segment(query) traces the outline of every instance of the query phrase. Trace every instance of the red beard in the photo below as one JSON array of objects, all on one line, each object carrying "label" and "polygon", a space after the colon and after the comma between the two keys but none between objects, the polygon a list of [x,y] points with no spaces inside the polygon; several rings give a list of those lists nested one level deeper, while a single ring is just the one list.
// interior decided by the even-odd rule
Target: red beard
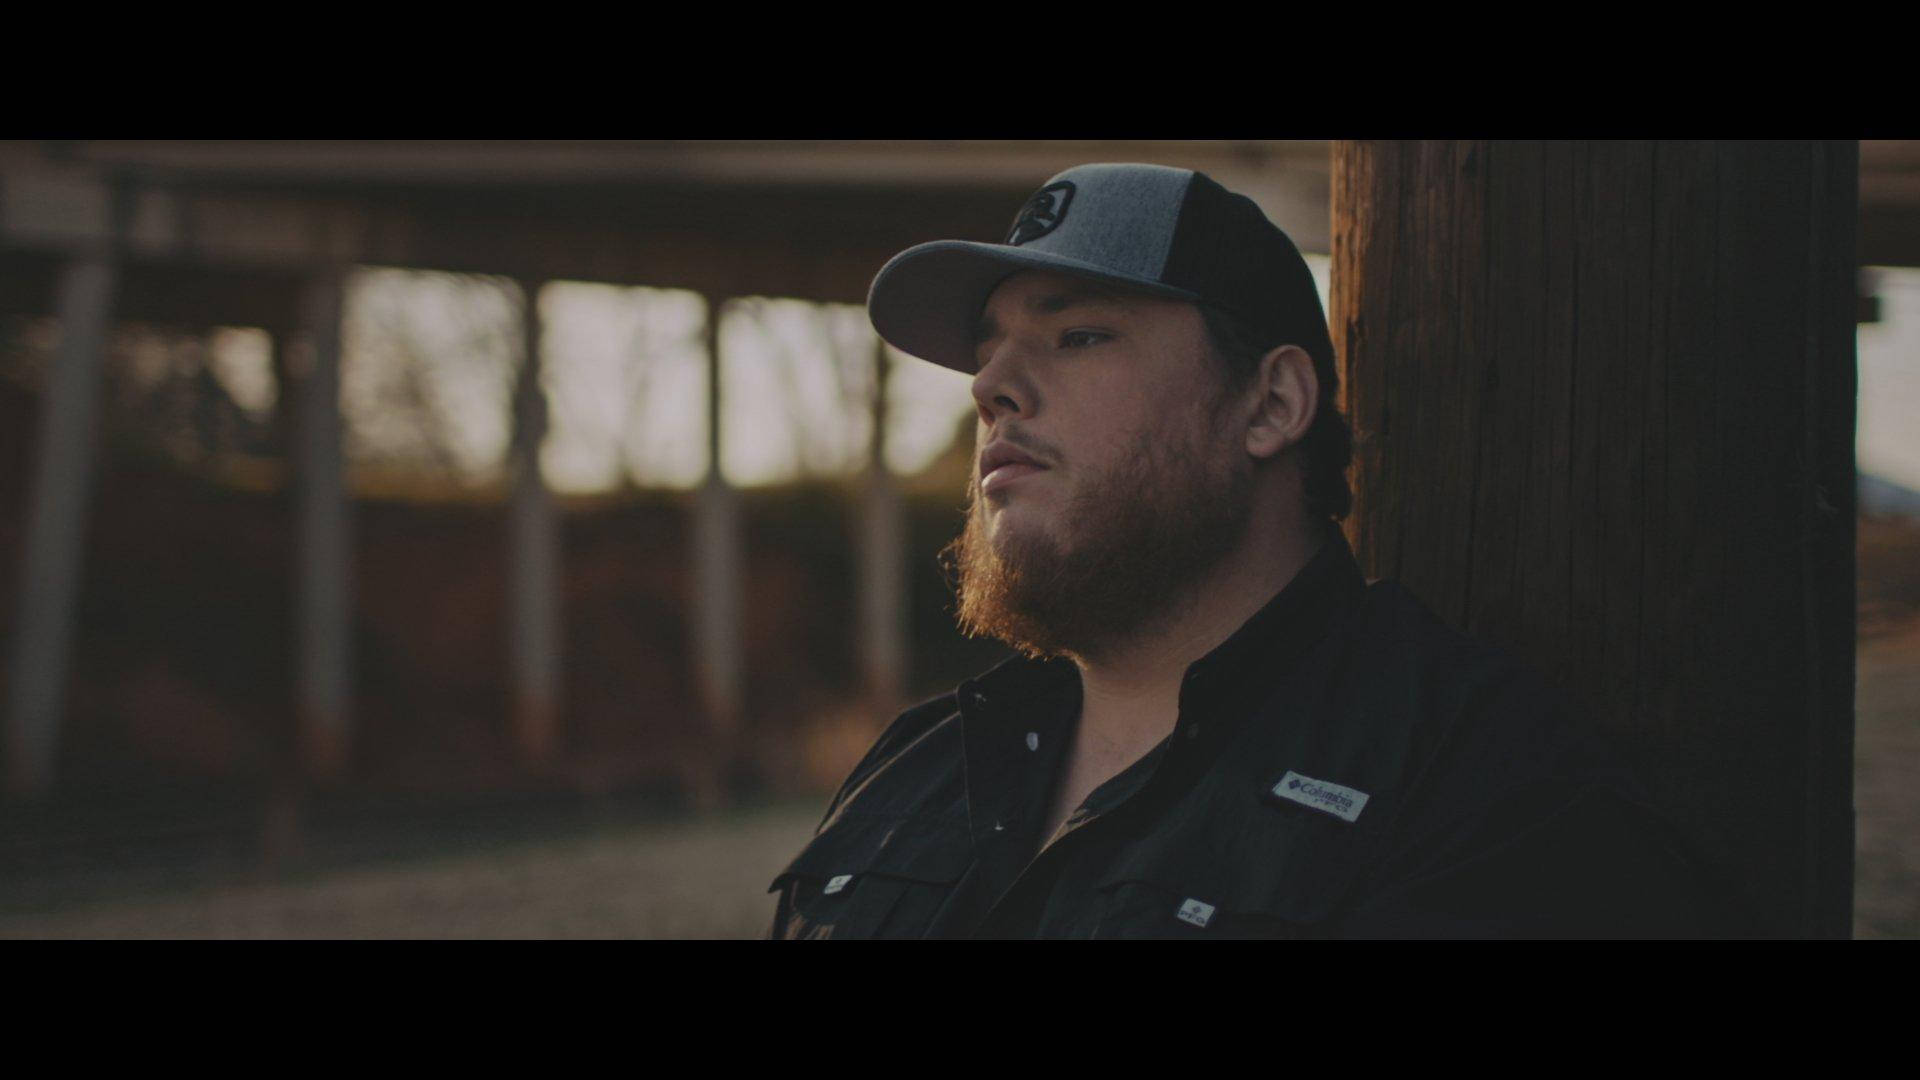
[{"label": "red beard", "polygon": [[1228,553],[1243,537],[1251,514],[1252,470],[1247,457],[1217,446],[1209,454],[1202,434],[1188,447],[1170,447],[1163,433],[1145,432],[1119,468],[1082,484],[1059,519],[1071,530],[1067,542],[1032,534],[1009,537],[998,549],[988,538],[977,476],[970,484],[967,520],[963,532],[940,553],[955,586],[959,627],[969,636],[995,637],[1030,657],[1086,655],[1130,637],[1178,609],[1190,585]]}]

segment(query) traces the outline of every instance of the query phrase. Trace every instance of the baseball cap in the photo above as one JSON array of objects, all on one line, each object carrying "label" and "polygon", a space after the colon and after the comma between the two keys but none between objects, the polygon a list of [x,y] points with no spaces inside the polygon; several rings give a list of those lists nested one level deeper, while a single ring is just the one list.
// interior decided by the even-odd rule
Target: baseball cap
[{"label": "baseball cap", "polygon": [[1297,344],[1322,364],[1332,362],[1332,345],[1312,274],[1293,242],[1248,197],[1231,192],[1201,172],[1158,165],[1101,163],[1073,167],[1051,178],[1024,203],[1003,243],[944,240],[920,244],[893,256],[874,278],[868,297],[869,318],[882,338],[908,354],[969,374],[974,373],[974,324],[994,289],[1010,275],[1030,268],[1070,274],[1170,298],[1209,304],[1240,316],[1274,344]]}]

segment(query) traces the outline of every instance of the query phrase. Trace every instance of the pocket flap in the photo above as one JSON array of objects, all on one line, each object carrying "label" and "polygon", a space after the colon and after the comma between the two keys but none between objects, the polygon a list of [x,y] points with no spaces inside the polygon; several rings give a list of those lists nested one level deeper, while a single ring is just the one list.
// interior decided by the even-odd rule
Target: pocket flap
[{"label": "pocket flap", "polygon": [[844,814],[829,823],[778,875],[769,891],[790,877],[830,880],[837,877],[876,873],[909,880],[943,884],[958,881],[972,862],[971,838],[966,820],[918,816],[876,816]]},{"label": "pocket flap", "polygon": [[1229,832],[1196,820],[1195,827],[1147,837],[1126,851],[1097,885],[1104,892],[1126,884],[1146,884],[1179,900],[1192,899],[1233,914],[1265,916],[1291,923],[1308,924],[1325,921],[1356,887],[1376,830],[1360,828],[1331,815],[1311,812],[1290,813],[1280,807],[1265,804],[1256,811],[1235,815],[1245,826]]}]

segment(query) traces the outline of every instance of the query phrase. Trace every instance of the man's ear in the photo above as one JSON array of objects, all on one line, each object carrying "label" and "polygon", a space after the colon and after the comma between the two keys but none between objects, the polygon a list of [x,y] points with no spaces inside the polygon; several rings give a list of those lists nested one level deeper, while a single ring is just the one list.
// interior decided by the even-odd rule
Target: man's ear
[{"label": "man's ear", "polygon": [[1299,346],[1282,344],[1261,357],[1253,383],[1260,391],[1247,431],[1247,451],[1256,458],[1265,459],[1273,457],[1304,439],[1317,414],[1319,386],[1312,358]]}]

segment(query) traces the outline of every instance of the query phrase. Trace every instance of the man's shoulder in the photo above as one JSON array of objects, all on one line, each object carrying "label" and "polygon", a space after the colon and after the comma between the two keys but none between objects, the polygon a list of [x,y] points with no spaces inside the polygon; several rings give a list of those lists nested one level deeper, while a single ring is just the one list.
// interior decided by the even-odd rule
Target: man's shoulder
[{"label": "man's shoulder", "polygon": [[1713,918],[1729,919],[1727,903],[1713,894],[1695,854],[1652,800],[1588,708],[1516,652],[1452,626],[1399,582],[1373,583],[1331,652],[1329,697],[1343,704],[1333,721],[1353,724],[1356,761],[1391,762],[1389,788],[1360,915],[1343,932],[1372,936],[1539,935],[1556,936],[1671,935],[1715,932]]},{"label": "man's shoulder", "polygon": [[[885,729],[845,780],[829,805],[825,821],[841,811],[851,799],[879,785],[898,788],[893,797],[880,799],[890,805],[927,794],[938,778],[932,774],[946,767],[957,767],[961,753],[956,722],[958,718],[958,691],[952,691],[919,703],[898,715]],[[905,783],[887,785],[882,777],[892,775]],[[904,813],[914,808],[899,805],[896,809]]]},{"label": "man's shoulder", "polygon": [[1529,674],[1529,669],[1507,650],[1462,630],[1442,618],[1414,592],[1398,581],[1385,579],[1368,584],[1352,628],[1357,643],[1374,649],[1370,660],[1392,662],[1430,678],[1462,681],[1473,678],[1514,677]]},{"label": "man's shoulder", "polygon": [[1559,790],[1563,779],[1594,774],[1596,744],[1584,715],[1533,668],[1508,651],[1451,626],[1407,589],[1392,581],[1369,584],[1305,652],[1249,658],[1248,670],[1256,689],[1250,705],[1223,759],[1222,779],[1240,785],[1253,773],[1262,803],[1292,798],[1277,786],[1316,783],[1369,797],[1356,832],[1373,835],[1393,821],[1428,820],[1474,813],[1514,788]]},{"label": "man's shoulder", "polygon": [[1561,793],[1619,779],[1605,740],[1579,702],[1513,651],[1452,626],[1402,584],[1384,580],[1371,584],[1340,629],[1326,639],[1307,666],[1306,679],[1268,704],[1275,723],[1261,725],[1274,753],[1366,779],[1390,794],[1391,813],[1427,820],[1478,812],[1517,789]]},{"label": "man's shoulder", "polygon": [[1389,709],[1437,738],[1463,725],[1478,730],[1482,736],[1588,738],[1588,720],[1565,691],[1551,683],[1540,670],[1509,649],[1451,625],[1399,581],[1385,580],[1370,584],[1337,650],[1337,677],[1375,708]]}]

